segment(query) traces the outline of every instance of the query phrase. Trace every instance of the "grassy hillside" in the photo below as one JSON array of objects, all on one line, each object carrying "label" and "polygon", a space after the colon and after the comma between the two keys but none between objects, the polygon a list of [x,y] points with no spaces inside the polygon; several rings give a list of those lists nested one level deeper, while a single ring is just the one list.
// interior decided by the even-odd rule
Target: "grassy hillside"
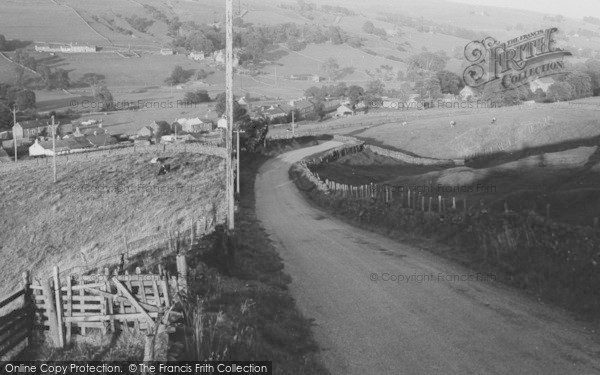
[{"label": "grassy hillside", "polygon": [[[179,230],[189,225],[191,218],[199,219],[211,212],[213,203],[221,214],[224,188],[223,174],[224,162],[220,158],[196,154],[166,154],[173,171],[163,176],[157,176],[159,165],[148,163],[154,154],[117,155],[59,163],[57,184],[53,184],[51,163],[32,164],[17,172],[3,173],[3,180],[0,186],[0,228],[0,253],[4,262],[0,276],[0,296],[12,289],[18,282],[18,275],[25,270],[32,270],[34,276],[41,278],[57,263],[65,271],[77,266],[101,266],[103,259],[110,258],[109,263],[118,262],[118,255],[124,251],[124,237],[131,241],[171,230]],[[77,273],[79,268],[70,271]]]},{"label": "grassy hillside", "polygon": [[[600,135],[600,126],[597,109],[587,107],[549,106],[540,105],[527,109],[522,106],[496,110],[472,110],[467,113],[454,110],[441,111],[439,117],[409,120],[407,126],[401,126],[402,118],[402,111],[398,111],[398,120],[380,126],[376,126],[356,134],[360,138],[368,139],[376,143],[410,152],[418,155],[439,158],[463,158],[480,153],[509,152],[531,147],[553,144],[575,139],[592,137]],[[449,123],[453,120],[457,123],[453,129]],[[491,123],[493,116],[497,119],[496,123]],[[423,116],[427,116],[427,111],[423,111]],[[357,117],[357,121],[363,120]]]}]

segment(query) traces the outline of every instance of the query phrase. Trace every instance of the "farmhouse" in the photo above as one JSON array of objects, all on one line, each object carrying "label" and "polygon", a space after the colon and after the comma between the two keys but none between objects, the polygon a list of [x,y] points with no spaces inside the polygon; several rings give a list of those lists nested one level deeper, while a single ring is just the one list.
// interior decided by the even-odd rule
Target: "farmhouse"
[{"label": "farmhouse", "polygon": [[68,153],[72,150],[71,149],[68,141],[64,140],[55,140],[54,148],[52,141],[48,141],[40,142],[37,140],[35,140],[34,144],[29,147],[29,155],[33,157],[38,156],[53,156],[54,154],[53,148],[56,151],[56,155],[60,155]]},{"label": "farmhouse", "polygon": [[555,81],[550,77],[542,77],[544,78],[539,78],[535,80],[530,83],[530,87],[531,91],[535,93],[537,89],[541,89],[546,94],[549,88]]},{"label": "farmhouse", "polygon": [[100,134],[88,136],[84,137],[86,138],[88,142],[97,147],[113,145],[118,143],[116,138],[110,134],[104,133],[105,134]]},{"label": "farmhouse", "polygon": [[152,144],[152,138],[149,136],[145,137],[139,137],[134,140],[134,145],[149,146]]},{"label": "farmhouse", "polygon": [[351,116],[355,114],[354,110],[349,107],[345,105],[342,105],[338,107],[336,111],[336,116],[338,117]]},{"label": "farmhouse", "polygon": [[310,81],[315,82],[319,82],[321,81],[321,77],[317,75],[311,74],[293,74],[289,76],[289,79],[294,80]]},{"label": "farmhouse", "polygon": [[305,98],[297,100],[291,100],[288,104],[294,108],[294,109],[298,111],[298,113],[301,117],[305,117],[310,115],[314,113],[315,109],[315,104]]},{"label": "farmhouse", "polygon": [[204,131],[209,131],[213,130],[213,126],[212,122],[203,122],[200,118],[196,117],[191,119],[181,118],[176,121],[181,125],[181,130],[187,132],[192,133],[196,133]]},{"label": "farmhouse", "polygon": [[51,52],[74,53],[94,53],[98,51],[98,46],[79,45],[71,43],[69,44],[50,44],[42,43],[34,45],[37,52]]},{"label": "farmhouse", "polygon": [[188,56],[189,59],[196,61],[201,61],[205,59],[205,55],[204,52],[200,51],[202,52],[191,52]]},{"label": "farmhouse", "polygon": [[476,97],[476,93],[475,92],[471,87],[467,86],[466,86],[459,92],[459,96],[460,96],[462,100],[468,100],[472,99]]},{"label": "farmhouse", "polygon": [[161,55],[166,56],[170,55],[174,55],[174,51],[171,49],[161,49],[160,52]]},{"label": "farmhouse", "polygon": [[28,121],[24,121],[18,122],[13,127],[13,134],[16,139],[20,139],[36,137],[43,133],[48,127],[47,123],[37,120],[32,120]]},{"label": "farmhouse", "polygon": [[152,127],[148,126],[144,126],[137,132],[138,138],[151,137],[154,135],[154,130]]}]

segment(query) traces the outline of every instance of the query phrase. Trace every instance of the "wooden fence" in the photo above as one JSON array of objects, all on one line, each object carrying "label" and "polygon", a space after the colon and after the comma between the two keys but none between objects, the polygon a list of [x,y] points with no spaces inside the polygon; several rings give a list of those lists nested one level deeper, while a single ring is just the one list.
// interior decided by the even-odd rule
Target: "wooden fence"
[{"label": "wooden fence", "polygon": [[31,284],[28,273],[24,274],[23,288],[4,299],[0,303],[0,307],[6,307],[22,299],[20,306],[12,306],[0,319],[0,360],[10,360],[16,357],[28,344],[34,328],[46,331],[51,345],[58,348],[66,347],[77,335],[85,336],[91,330],[103,333],[131,330],[148,334],[154,334],[164,315],[179,298],[180,293],[187,291],[187,263],[184,255],[177,255],[177,274],[171,275],[160,264],[157,273],[143,273],[137,267],[134,274],[105,268],[104,273],[80,276],[68,275],[62,276],[58,267],[54,267],[53,277]]},{"label": "wooden fence", "polygon": [[20,354],[28,345],[33,323],[33,313],[34,309],[31,298],[31,290],[29,287],[29,273],[23,273],[22,288],[7,297],[0,299],[0,361],[8,361]]}]

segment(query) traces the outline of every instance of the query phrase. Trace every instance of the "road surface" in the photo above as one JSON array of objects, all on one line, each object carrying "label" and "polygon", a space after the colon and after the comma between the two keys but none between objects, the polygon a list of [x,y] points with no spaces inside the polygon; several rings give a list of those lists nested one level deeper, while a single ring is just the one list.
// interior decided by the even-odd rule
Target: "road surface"
[{"label": "road surface", "polygon": [[288,177],[290,164],[310,154],[336,146],[338,142],[328,142],[320,145],[290,152],[268,161],[261,168],[256,180],[257,215],[283,258],[286,272],[292,277],[291,292],[304,316],[315,319],[314,333],[320,346],[325,364],[332,374],[570,374],[600,374],[600,341],[597,333],[574,321],[565,314],[531,300],[510,289],[484,280],[489,275],[479,275],[419,249],[352,226],[332,217],[306,201]]}]

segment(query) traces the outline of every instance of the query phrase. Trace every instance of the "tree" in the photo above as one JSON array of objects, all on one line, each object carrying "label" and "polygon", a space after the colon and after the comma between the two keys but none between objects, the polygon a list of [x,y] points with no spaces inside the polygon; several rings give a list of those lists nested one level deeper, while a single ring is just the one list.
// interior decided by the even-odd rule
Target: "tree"
[{"label": "tree", "polygon": [[36,107],[36,96],[34,92],[30,90],[22,90],[17,93],[15,100],[16,104],[20,110],[33,109]]},{"label": "tree", "polygon": [[166,122],[164,121],[160,121],[162,122],[158,122],[158,127],[155,134],[156,139],[156,143],[159,143],[160,140],[163,135],[168,135],[172,134],[172,130],[170,125]]},{"label": "tree", "polygon": [[263,142],[268,132],[268,122],[264,119],[253,119],[245,118],[240,124],[240,129],[244,130],[243,137],[243,142],[244,148],[250,152],[255,152],[258,147],[263,144]]},{"label": "tree", "polygon": [[415,85],[415,92],[419,92],[423,98],[426,97],[433,99],[441,98],[442,94],[440,85],[440,81],[435,74],[432,74],[417,81]]},{"label": "tree", "polygon": [[114,101],[112,93],[108,89],[107,87],[103,85],[97,91],[95,97],[96,100],[99,104],[102,111],[111,111],[115,109]]},{"label": "tree", "polygon": [[372,34],[375,28],[373,23],[371,21],[367,21],[363,24],[362,29],[363,31],[369,34]]},{"label": "tree", "polygon": [[306,47],[306,43],[302,42],[301,42],[296,38],[290,38],[287,43],[287,47],[291,50],[294,51],[298,51],[302,50]]},{"label": "tree", "polygon": [[385,85],[379,80],[373,80],[375,81],[370,81],[367,85],[365,92],[370,94],[379,95],[383,95],[383,94],[385,90]]},{"label": "tree", "polygon": [[185,71],[181,66],[177,65],[178,66],[175,66],[172,72],[170,77],[165,80],[165,82],[169,85],[175,85],[186,82],[189,78],[191,74],[190,73]]},{"label": "tree", "polygon": [[[233,105],[233,112],[234,120],[233,118],[234,123],[248,119],[249,117],[245,108],[240,105],[234,98]],[[216,96],[215,100],[216,102],[215,106],[215,110],[219,116],[224,116],[226,109],[226,93],[221,93]]]},{"label": "tree", "polygon": [[19,65],[16,65],[14,69],[15,73],[15,86],[18,87],[22,87],[24,84],[24,77],[25,71],[23,67]]},{"label": "tree", "polygon": [[573,99],[591,96],[592,94],[592,81],[591,77],[587,73],[575,71],[566,75],[565,79],[564,81],[570,84],[572,88],[571,99]]},{"label": "tree", "polygon": [[254,61],[263,57],[267,47],[268,43],[262,35],[260,35],[258,31],[253,31],[255,32],[251,32],[243,38],[243,41],[246,52],[251,56]]},{"label": "tree", "polygon": [[185,45],[184,45],[187,50],[194,51],[201,51],[205,53],[205,54],[209,54],[215,51],[214,43],[208,38],[206,36],[203,32],[198,31],[189,35],[185,40]]},{"label": "tree", "polygon": [[304,95],[307,97],[312,97],[318,100],[320,100],[324,99],[327,95],[327,94],[323,88],[321,88],[314,86],[312,86],[305,90]]},{"label": "tree", "polygon": [[461,77],[454,73],[446,70],[443,70],[436,73],[438,80],[439,78],[440,84],[441,92],[445,94],[449,94],[458,95],[460,91],[464,86]]},{"label": "tree", "polygon": [[549,86],[547,93],[547,97],[556,101],[561,101],[570,100],[573,88],[568,82],[563,81],[561,82],[556,82]]},{"label": "tree", "polygon": [[330,41],[334,44],[341,44],[345,42],[346,38],[345,34],[339,27],[335,26],[330,26],[328,29],[328,37]]},{"label": "tree", "polygon": [[362,87],[356,85],[352,85],[348,87],[348,88],[346,96],[347,96],[350,102],[350,105],[354,105],[361,101],[364,97],[365,91]]},{"label": "tree", "polygon": [[408,64],[408,72],[410,77],[410,73],[417,73],[421,70],[436,72],[440,71],[444,69],[446,64],[446,60],[438,54],[429,52],[423,52],[419,54],[409,57],[407,64]]},{"label": "tree", "polygon": [[53,74],[53,79],[54,83],[53,84],[56,88],[61,89],[65,89],[69,87],[70,87],[70,79],[67,71],[61,68],[58,68]]},{"label": "tree", "polygon": [[209,102],[211,100],[209,95],[206,90],[198,90],[194,92],[187,92],[185,95],[184,99],[184,103],[189,104],[196,104],[205,102]]},{"label": "tree", "polygon": [[335,80],[335,79],[340,68],[339,64],[335,58],[329,58],[322,64],[321,68],[326,72],[328,76],[330,81]]}]

